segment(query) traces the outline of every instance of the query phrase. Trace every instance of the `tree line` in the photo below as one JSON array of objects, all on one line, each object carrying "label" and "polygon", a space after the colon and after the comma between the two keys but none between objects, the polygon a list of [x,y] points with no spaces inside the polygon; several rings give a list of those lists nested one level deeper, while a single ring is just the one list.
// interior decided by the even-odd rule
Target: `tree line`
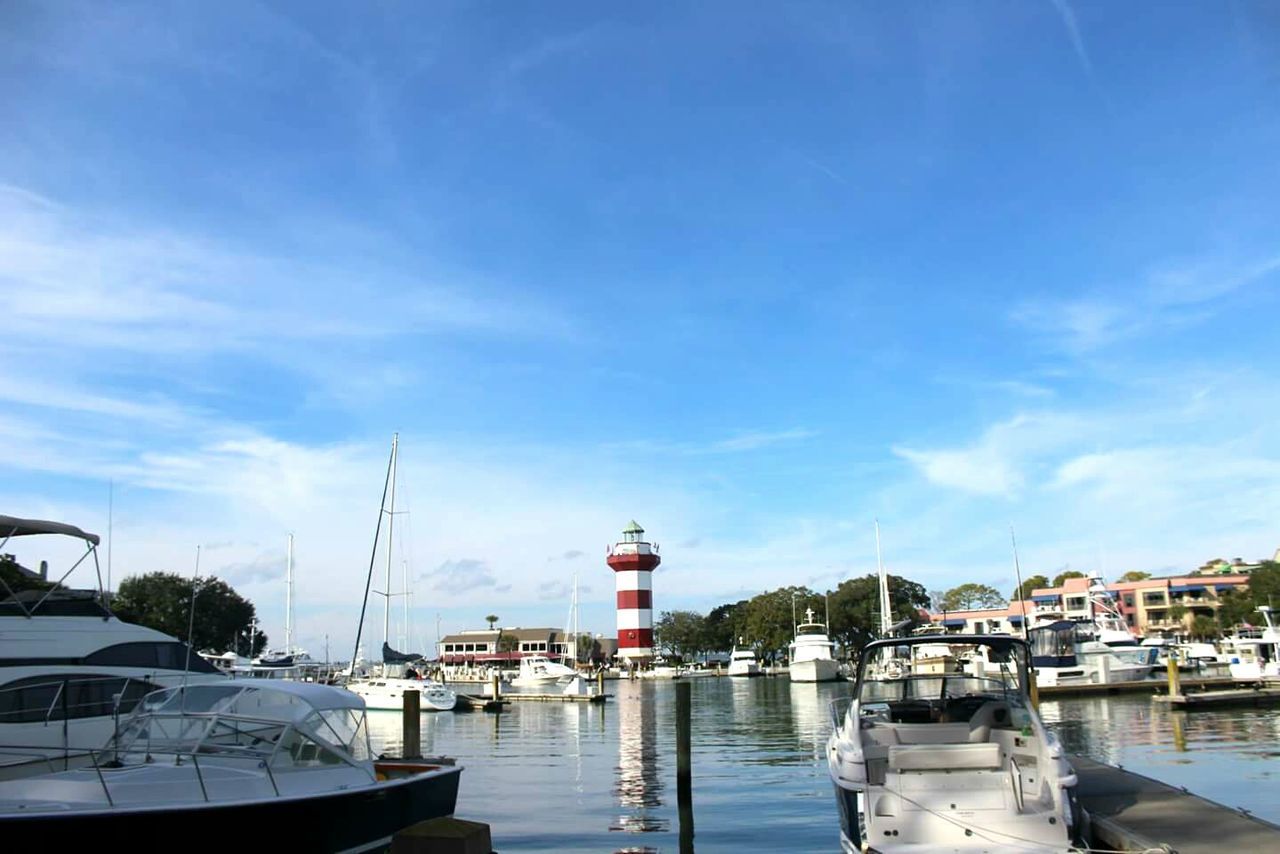
[{"label": "tree line", "polygon": [[[663,611],[655,624],[655,644],[661,650],[681,660],[692,659],[709,652],[724,652],[735,646],[751,648],[763,660],[774,660],[784,657],[794,636],[793,614],[802,623],[806,609],[812,608],[816,620],[829,620],[828,633],[845,655],[850,655],[880,634],[878,575],[870,574],[841,582],[834,590],[821,593],[804,586],[788,586],[765,592],[751,598],[717,606],[704,615],[692,610]],[[911,627],[925,621],[919,613],[930,606],[930,595],[920,583],[889,574],[888,584],[893,622],[906,620]]]}]

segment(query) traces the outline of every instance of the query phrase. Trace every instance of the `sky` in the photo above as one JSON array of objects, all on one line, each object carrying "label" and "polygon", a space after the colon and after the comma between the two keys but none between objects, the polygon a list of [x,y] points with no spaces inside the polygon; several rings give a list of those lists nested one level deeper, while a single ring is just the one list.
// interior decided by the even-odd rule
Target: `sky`
[{"label": "sky", "polygon": [[[886,568],[939,591],[968,580],[1013,589],[1012,526],[1024,575],[1063,571],[1182,573],[1213,557],[1269,558],[1280,544],[1280,350],[1280,11],[1273,3],[1041,2],[703,4],[319,3],[11,3],[0,14],[0,513],[70,522],[110,536],[111,577],[165,570],[218,575],[254,601],[273,642],[282,641],[286,536],[294,534],[299,643],[346,658],[354,639],[393,432],[401,436],[392,591],[411,577],[411,636],[396,605],[391,640],[428,649],[438,630],[564,624],[576,574],[585,629],[613,633],[613,581],[604,552],[633,517],[661,548],[654,607],[706,609],[787,584],[823,589],[876,568],[874,522],[880,520]],[[47,538],[8,545],[26,563],[71,553]],[[373,595],[368,639],[381,643],[381,598]],[[386,542],[374,557],[382,591]]]}]

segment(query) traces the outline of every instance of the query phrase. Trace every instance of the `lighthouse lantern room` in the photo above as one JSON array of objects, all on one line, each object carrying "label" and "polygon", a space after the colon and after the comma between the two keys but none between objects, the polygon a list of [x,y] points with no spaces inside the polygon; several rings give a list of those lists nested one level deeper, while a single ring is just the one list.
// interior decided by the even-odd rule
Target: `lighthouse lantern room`
[{"label": "lighthouse lantern room", "polygon": [[607,563],[615,571],[617,603],[618,655],[629,663],[638,664],[653,658],[652,572],[661,562],[657,546],[643,540],[644,531],[633,519],[623,532],[623,539],[608,549]]}]

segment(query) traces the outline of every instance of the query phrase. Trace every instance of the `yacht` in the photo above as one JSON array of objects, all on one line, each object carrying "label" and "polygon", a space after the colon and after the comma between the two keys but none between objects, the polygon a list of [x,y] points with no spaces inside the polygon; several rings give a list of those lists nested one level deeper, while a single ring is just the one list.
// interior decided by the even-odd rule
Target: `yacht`
[{"label": "yacht", "polygon": [[1222,642],[1230,657],[1228,666],[1231,675],[1235,680],[1254,681],[1280,681],[1280,628],[1274,623],[1272,607],[1261,606],[1257,609],[1262,615],[1266,627],[1246,634],[1240,633]]},{"label": "yacht", "polygon": [[545,687],[562,681],[566,682],[576,676],[576,670],[558,662],[553,662],[543,654],[525,655],[520,660],[518,673],[509,683],[518,687]]},{"label": "yacht", "polygon": [[736,645],[731,652],[729,665],[726,672],[729,677],[756,677],[761,675],[761,670],[754,653],[750,648],[740,649]]},{"label": "yacht", "polygon": [[1098,640],[1080,637],[1078,623],[1066,619],[1034,626],[1027,635],[1033,652],[1032,662],[1038,684],[1046,686],[1081,684],[1101,684],[1124,681],[1138,681],[1148,678],[1152,674],[1159,651],[1157,647],[1136,645],[1129,646],[1110,645]]},{"label": "yacht", "polygon": [[795,632],[795,639],[790,646],[790,658],[789,671],[791,682],[822,682],[833,681],[839,678],[837,663],[833,655],[833,642],[828,638],[827,625],[815,622],[812,608],[806,608],[805,621],[797,626]]},{"label": "yacht", "polygon": [[247,682],[227,680],[221,683],[171,688],[150,692],[92,757],[92,766],[0,783],[0,832],[7,841],[31,840],[17,848],[72,849],[93,838],[123,845],[142,840],[146,849],[167,839],[173,846],[235,848],[244,844],[246,831],[265,822],[288,829],[288,844],[297,850],[354,851],[385,850],[395,832],[421,821],[454,813],[461,767],[408,760],[378,761],[372,758],[364,703],[350,692],[328,686],[280,681]]},{"label": "yacht", "polygon": [[903,673],[899,678],[876,678],[895,669],[889,663],[914,658],[914,647],[938,642],[922,636],[875,640],[862,649],[853,697],[832,704],[833,732],[827,744],[827,760],[840,814],[842,850],[848,852],[984,851],[1069,852],[1080,831],[1080,812],[1075,796],[1076,776],[1055,736],[1045,728],[1028,696],[1029,650],[1025,640],[1001,635],[953,635],[947,641],[954,654],[973,663],[969,672],[938,674]]},{"label": "yacht", "polygon": [[[87,759],[113,733],[116,717],[130,713],[143,696],[158,688],[227,680],[225,675],[181,641],[156,630],[124,622],[112,615],[102,591],[55,588],[18,591],[0,603],[0,780],[73,767]],[[77,539],[86,547],[78,562],[97,564],[98,536],[64,523],[0,516],[0,549],[15,537],[51,535]]]}]

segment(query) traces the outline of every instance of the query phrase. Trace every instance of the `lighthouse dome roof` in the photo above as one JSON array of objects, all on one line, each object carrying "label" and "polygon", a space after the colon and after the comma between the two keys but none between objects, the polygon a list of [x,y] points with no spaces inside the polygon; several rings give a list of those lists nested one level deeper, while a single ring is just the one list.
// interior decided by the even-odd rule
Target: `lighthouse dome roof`
[{"label": "lighthouse dome roof", "polygon": [[634,520],[631,520],[627,527],[623,531],[624,534],[639,533],[643,533],[644,529]]}]

